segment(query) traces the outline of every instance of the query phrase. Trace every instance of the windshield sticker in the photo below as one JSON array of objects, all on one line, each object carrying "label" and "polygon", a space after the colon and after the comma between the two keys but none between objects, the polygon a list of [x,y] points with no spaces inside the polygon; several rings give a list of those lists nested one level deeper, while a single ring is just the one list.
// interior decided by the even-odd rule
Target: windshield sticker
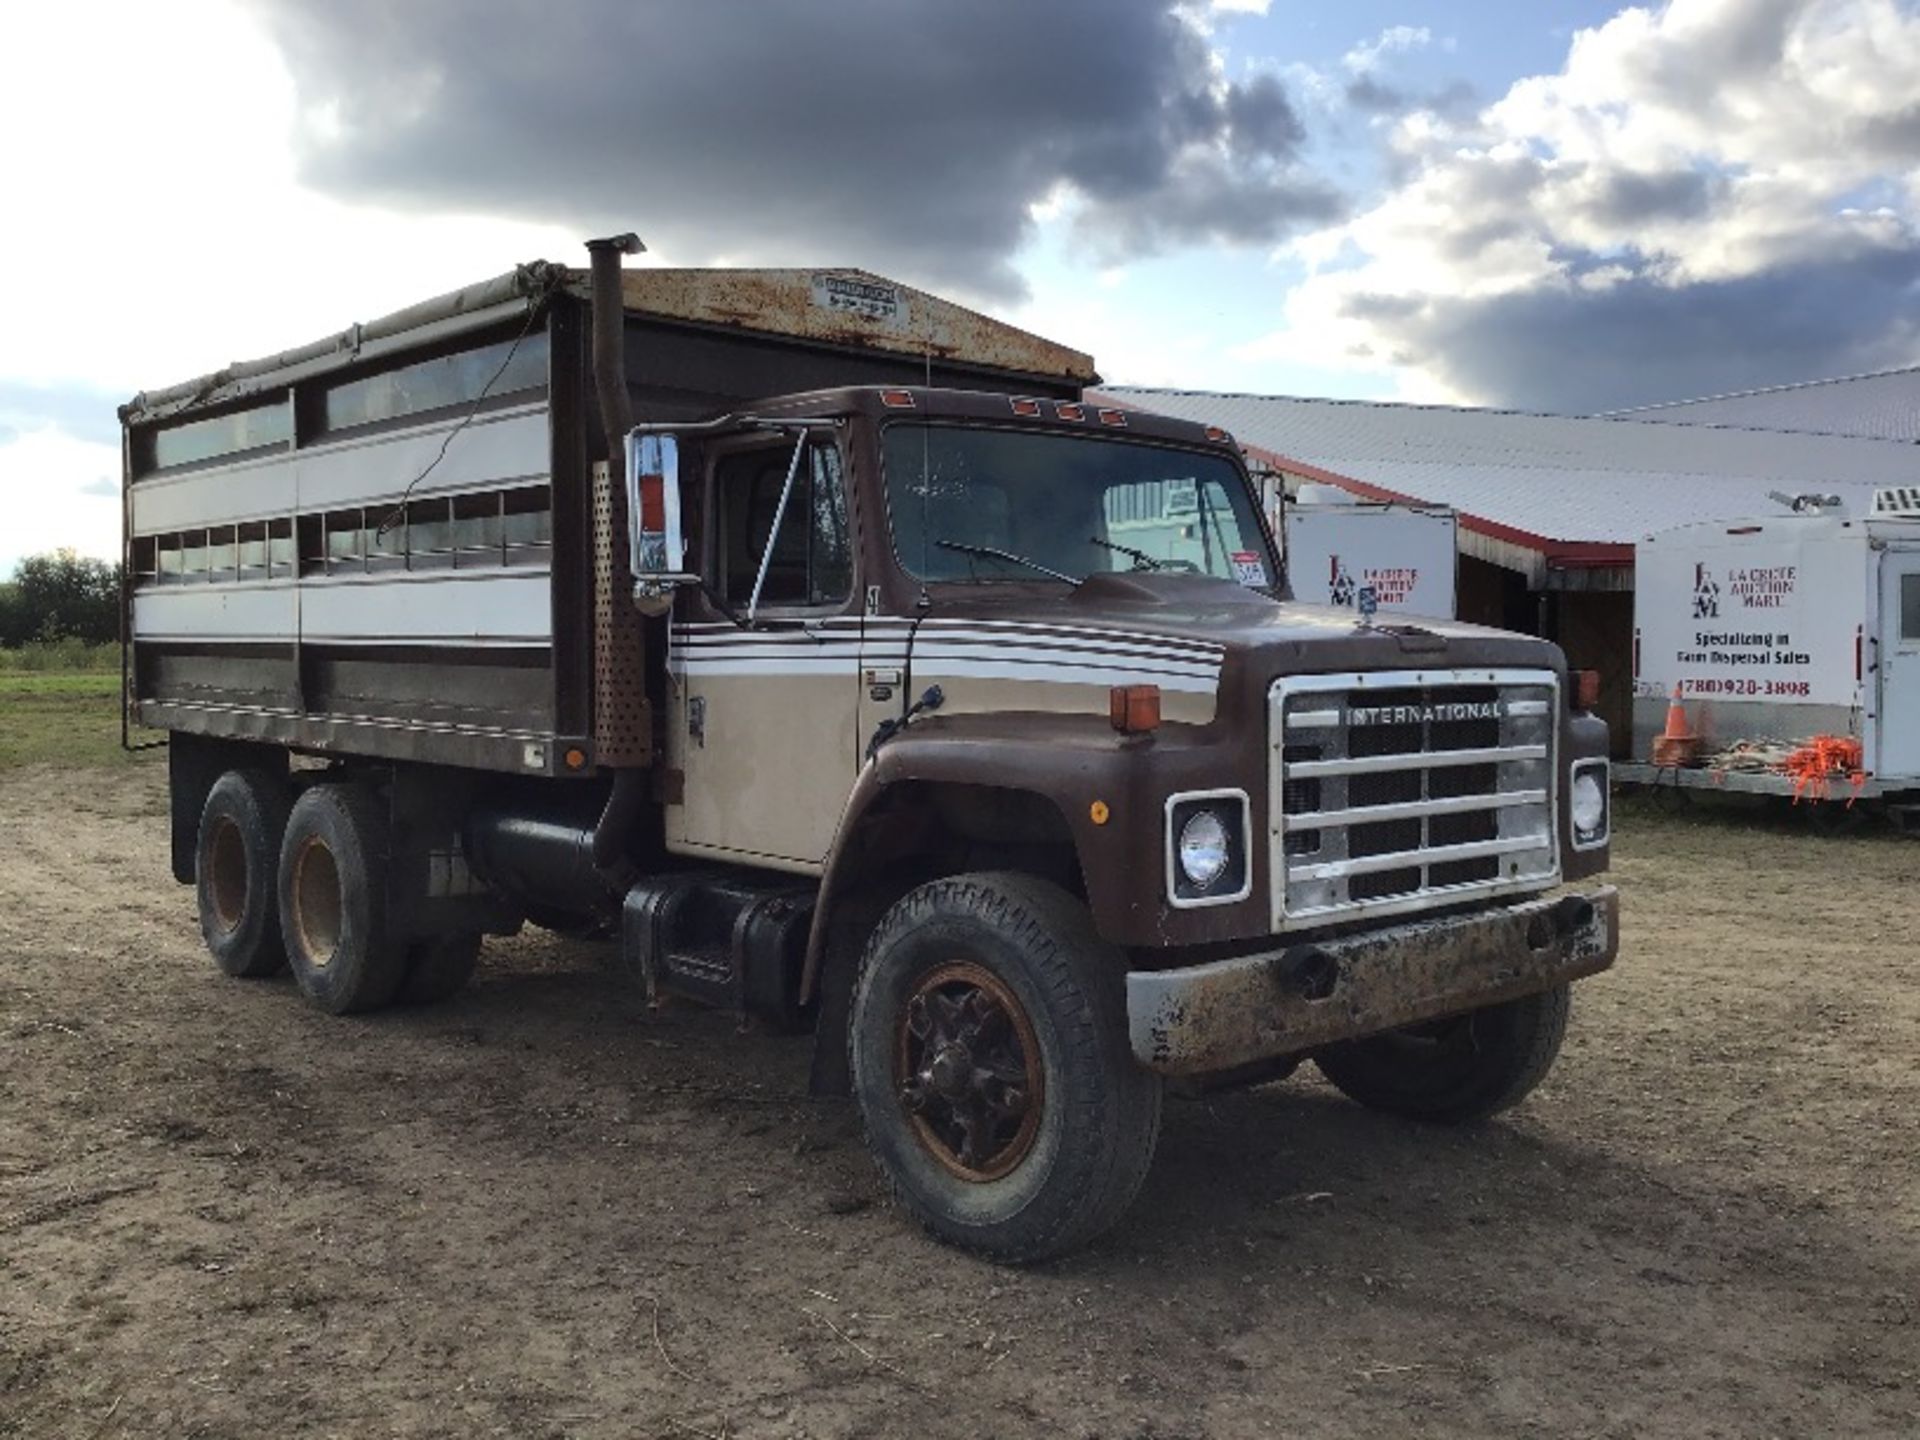
[{"label": "windshield sticker", "polygon": [[1231,554],[1234,577],[1241,585],[1251,587],[1266,587],[1268,581],[1263,562],[1256,552],[1241,551]]}]

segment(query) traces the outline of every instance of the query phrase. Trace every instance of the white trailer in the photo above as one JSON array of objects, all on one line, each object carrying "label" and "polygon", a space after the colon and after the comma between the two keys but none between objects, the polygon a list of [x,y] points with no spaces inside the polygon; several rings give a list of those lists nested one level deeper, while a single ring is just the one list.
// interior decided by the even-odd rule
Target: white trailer
[{"label": "white trailer", "polygon": [[1700,523],[1645,537],[1636,547],[1634,765],[1616,767],[1619,778],[1782,794],[1793,794],[1794,782],[1784,774],[1707,767],[1655,770],[1650,759],[1677,690],[1691,732],[1701,736],[1700,755],[1713,756],[1743,741],[1796,744],[1819,734],[1855,738],[1862,745],[1862,794],[1920,801],[1920,488],[1879,491],[1869,514],[1849,516],[1830,506],[1744,521]]},{"label": "white trailer", "polygon": [[1452,509],[1360,502],[1332,485],[1308,485],[1283,506],[1285,558],[1295,598],[1301,602],[1354,607],[1361,588],[1371,586],[1381,612],[1442,619],[1455,617],[1458,524]]}]

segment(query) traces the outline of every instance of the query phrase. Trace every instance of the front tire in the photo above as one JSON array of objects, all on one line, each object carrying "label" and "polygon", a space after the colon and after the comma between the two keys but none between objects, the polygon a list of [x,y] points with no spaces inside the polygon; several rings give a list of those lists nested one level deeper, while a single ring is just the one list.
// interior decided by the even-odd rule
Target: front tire
[{"label": "front tire", "polygon": [[1370,1108],[1428,1122],[1453,1124],[1480,1120],[1518,1104],[1547,1075],[1561,1047],[1570,1011],[1570,986],[1564,986],[1445,1019],[1334,1046],[1315,1057],[1324,1076],[1350,1098]]},{"label": "front tire", "polygon": [[307,789],[293,806],[279,860],[279,898],[282,930],[289,964],[304,995],[333,1015],[380,1009],[392,999],[406,975],[406,952],[389,928],[385,880],[389,850],[388,825],[375,794],[362,784],[320,784]]},{"label": "front tire", "polygon": [[211,788],[201,816],[195,851],[195,877],[199,917],[206,948],[222,972],[235,978],[265,978],[279,973],[287,964],[280,928],[277,889],[278,856],[288,821],[290,803],[285,782],[259,769],[242,769],[224,773]]},{"label": "front tire", "polygon": [[1098,939],[1083,905],[1051,883],[1013,873],[987,873],[931,882],[910,893],[883,916],[862,957],[850,1025],[849,1060],[870,1148],[903,1208],[935,1237],[1004,1263],[1032,1263],[1071,1251],[1109,1228],[1127,1208],[1149,1169],[1159,1127],[1162,1082],[1135,1062],[1127,1042],[1123,954]]}]

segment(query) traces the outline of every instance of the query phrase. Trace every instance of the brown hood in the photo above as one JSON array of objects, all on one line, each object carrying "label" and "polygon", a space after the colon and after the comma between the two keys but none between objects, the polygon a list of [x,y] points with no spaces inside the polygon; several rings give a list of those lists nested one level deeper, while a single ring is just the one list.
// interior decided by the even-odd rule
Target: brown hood
[{"label": "brown hood", "polygon": [[1221,579],[1185,574],[1117,573],[1092,575],[1064,596],[1058,584],[1008,583],[934,586],[930,614],[942,618],[1058,625],[1222,646],[1226,670],[1255,675],[1404,669],[1437,666],[1564,666],[1557,647],[1538,638],[1452,621],[1387,617],[1365,627],[1351,610],[1276,600],[1263,592]]}]

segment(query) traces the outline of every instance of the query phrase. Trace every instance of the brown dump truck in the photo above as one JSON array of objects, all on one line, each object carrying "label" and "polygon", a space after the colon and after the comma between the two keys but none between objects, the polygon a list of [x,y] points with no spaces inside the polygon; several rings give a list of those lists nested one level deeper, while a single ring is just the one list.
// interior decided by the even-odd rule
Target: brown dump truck
[{"label": "brown dump truck", "polygon": [[1237,448],[1221,430],[1088,402],[1089,358],[864,272],[623,270],[627,237],[594,243],[591,271],[541,263],[298,349],[137,398],[125,407],[128,721],[169,731],[172,857],[220,969],[243,978],[291,970],[308,1000],[334,1014],[445,1000],[471,976],[484,939],[529,924],[610,940],[637,984],[815,1035],[814,1088],[852,1094],[901,1206],[942,1239],[1011,1262],[1061,1254],[1113,1224],[1148,1171],[1168,1082],[1200,1088],[1275,1079],[1308,1058],[1357,1102],[1438,1122],[1474,1120],[1521,1100],[1555,1059],[1572,982],[1615,958],[1615,892],[1586,882],[1608,866],[1608,737],[1555,646],[1519,635],[1294,604]]}]

